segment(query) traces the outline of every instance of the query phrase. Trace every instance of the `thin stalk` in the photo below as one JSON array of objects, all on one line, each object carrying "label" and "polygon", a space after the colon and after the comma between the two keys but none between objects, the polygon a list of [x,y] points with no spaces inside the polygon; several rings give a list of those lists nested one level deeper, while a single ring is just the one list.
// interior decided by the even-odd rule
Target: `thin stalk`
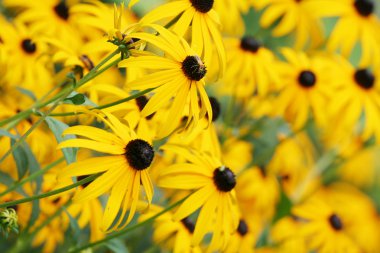
[{"label": "thin stalk", "polygon": [[[94,107],[89,109],[89,110],[102,109],[108,108],[125,102],[135,99],[147,93],[148,93],[155,89],[154,88],[150,88],[135,94],[126,98],[118,100],[114,102],[109,103],[104,105]],[[65,113],[53,113],[49,115],[52,116],[56,116],[58,117],[63,116],[71,116],[84,114],[84,112],[69,112]]]},{"label": "thin stalk", "polygon": [[44,168],[32,174],[18,182],[13,185],[4,191],[5,192],[0,193],[0,197],[1,197],[15,190],[23,185],[28,182],[31,181],[45,173],[47,171],[54,167],[60,163],[64,161],[64,157],[61,158],[51,163]]},{"label": "thin stalk", "polygon": [[141,222],[129,227],[122,230],[114,233],[101,240],[91,243],[85,245],[77,248],[75,248],[69,251],[69,253],[76,253],[80,252],[85,249],[98,246],[108,241],[130,232],[149,223],[162,215],[167,212],[179,205],[186,200],[189,196],[187,196],[182,199],[176,202],[160,212],[149,218]]},{"label": "thin stalk", "polygon": [[94,180],[95,179],[100,176],[100,174],[96,174],[87,177],[75,183],[58,189],[45,193],[17,200],[13,201],[11,201],[0,204],[0,208],[5,208],[11,206],[17,205],[23,203],[29,202],[34,200],[44,198],[58,194],[72,189],[76,187],[87,183]]}]

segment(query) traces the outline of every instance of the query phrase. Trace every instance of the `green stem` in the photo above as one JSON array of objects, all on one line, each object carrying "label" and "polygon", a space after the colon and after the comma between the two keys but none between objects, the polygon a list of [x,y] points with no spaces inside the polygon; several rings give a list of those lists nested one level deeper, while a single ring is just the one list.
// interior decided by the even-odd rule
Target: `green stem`
[{"label": "green stem", "polygon": [[32,201],[38,199],[44,198],[55,195],[67,191],[76,187],[87,183],[94,180],[95,179],[100,176],[100,174],[96,174],[87,177],[75,183],[58,189],[45,193],[25,198],[13,201],[11,201],[0,204],[0,208],[3,208],[16,205],[23,203]]},{"label": "green stem", "polygon": [[75,248],[69,251],[69,253],[75,253],[80,252],[85,249],[98,246],[108,241],[118,237],[132,231],[149,223],[162,215],[167,212],[179,205],[186,200],[189,196],[189,195],[176,202],[170,206],[160,212],[145,220],[141,222],[129,227],[117,232],[116,232],[109,236],[101,240],[91,243],[85,245],[78,248]]},{"label": "green stem", "polygon": [[4,191],[5,192],[0,193],[0,197],[1,197],[15,190],[23,185],[28,182],[31,181],[45,173],[47,171],[54,167],[60,163],[64,161],[64,157],[61,158],[48,165],[44,168],[32,174],[18,182],[13,185]]},{"label": "green stem", "polygon": [[[90,110],[100,109],[104,109],[110,107],[126,102],[137,98],[147,93],[148,93],[155,89],[154,88],[150,88],[135,94],[126,98],[118,100],[114,102],[109,103],[104,105],[94,107],[89,109]],[[68,112],[66,113],[62,113],[50,114],[50,116],[71,116],[85,114],[82,112]]]}]

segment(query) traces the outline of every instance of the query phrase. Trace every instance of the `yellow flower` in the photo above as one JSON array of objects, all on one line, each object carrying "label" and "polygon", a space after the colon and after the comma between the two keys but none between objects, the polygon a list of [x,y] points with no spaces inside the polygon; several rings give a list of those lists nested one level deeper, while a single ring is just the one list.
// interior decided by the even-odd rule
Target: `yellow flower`
[{"label": "yellow flower", "polygon": [[51,37],[56,37],[69,44],[73,42],[79,34],[76,26],[75,25],[77,20],[71,12],[71,7],[79,2],[78,0],[56,0],[34,1],[12,0],[4,0],[4,6],[11,7],[22,8],[23,11],[17,17],[22,21],[29,24],[32,30],[37,31]]},{"label": "yellow flower", "polygon": [[340,252],[376,252],[379,248],[379,243],[377,239],[379,235],[379,229],[377,223],[376,211],[372,203],[369,198],[355,189],[346,185],[340,184],[335,184],[326,189],[322,189],[310,197],[304,202],[294,207],[292,213],[300,219],[300,232],[305,239],[309,250],[316,250],[321,253]]},{"label": "yellow flower", "polygon": [[39,97],[46,93],[53,85],[52,72],[53,74],[53,64],[49,56],[49,49],[47,43],[43,40],[46,38],[30,29],[17,18],[11,23],[1,23],[0,37],[2,42],[0,44],[4,51],[4,54],[7,55],[6,62],[7,71],[4,77],[4,81],[10,85],[17,86],[33,91],[36,96]]},{"label": "yellow flower", "polygon": [[168,144],[162,147],[166,152],[172,152],[189,161],[189,163],[177,163],[162,170],[158,180],[158,186],[165,188],[188,190],[195,190],[180,206],[174,214],[173,218],[176,221],[182,220],[201,208],[195,227],[193,238],[193,245],[199,245],[206,233],[210,231],[214,233],[207,251],[221,250],[225,248],[232,233],[237,229],[239,220],[238,211],[236,204],[235,192],[234,188],[236,184],[235,174],[230,169],[226,167],[215,157],[204,154],[182,147]]},{"label": "yellow flower", "polygon": [[328,40],[328,48],[332,50],[340,49],[343,55],[347,57],[349,56],[357,43],[360,42],[362,52],[360,66],[367,66],[372,63],[375,64],[380,64],[380,22],[375,13],[375,1],[369,0],[312,0],[310,6],[318,17],[337,17],[339,18]]},{"label": "yellow flower", "polygon": [[[93,127],[87,126],[75,126],[67,129],[63,134],[73,134],[82,136],[89,139],[70,139],[59,144],[58,148],[73,147],[81,147],[91,149],[96,151],[110,154],[111,155],[92,158],[68,165],[59,175],[60,179],[75,176],[81,176],[105,172],[103,174],[74,196],[74,202],[81,202],[93,199],[111,190],[104,214],[102,225],[103,230],[117,229],[123,227],[129,223],[135,214],[140,191],[140,183],[145,190],[147,201],[151,203],[153,196],[153,186],[149,174],[147,170],[152,162],[154,155],[153,147],[146,141],[140,138],[130,129],[111,114],[105,112],[105,116],[98,115],[108,127],[110,127],[115,134]],[[123,220],[129,209],[129,214],[127,220],[123,224]],[[122,209],[121,215],[118,215],[120,209]]]},{"label": "yellow flower", "polygon": [[[150,25],[150,27],[156,30],[160,36],[155,36],[147,33],[137,32],[126,36],[126,38],[143,40],[156,46],[166,53],[164,57],[153,55],[143,55],[126,59],[119,63],[119,67],[145,68],[159,71],[147,75],[141,78],[130,82],[129,86],[133,89],[141,90],[151,88],[156,88],[153,95],[144,108],[142,112],[142,116],[148,116],[154,113],[168,103],[174,97],[168,113],[168,117],[158,134],[158,138],[162,138],[172,133],[179,124],[183,114],[188,113],[188,119],[185,125],[188,127],[190,123],[198,124],[198,120],[207,116],[210,123],[212,118],[212,111],[208,96],[204,88],[205,84],[204,78],[207,72],[206,67],[199,57],[188,45],[185,41],[169,31],[158,25]],[[188,104],[188,112],[185,112],[185,108]]]},{"label": "yellow flower", "polygon": [[267,7],[260,19],[260,25],[265,28],[268,28],[280,19],[279,23],[275,27],[272,32],[273,36],[278,37],[285,36],[295,31],[295,48],[302,48],[307,42],[311,42],[312,46],[316,46],[322,42],[323,35],[320,23],[315,13],[315,8],[322,8],[318,6],[312,8],[308,5],[314,0],[304,0],[300,1],[292,0],[252,0],[253,5],[257,8],[260,9]]},{"label": "yellow flower", "polygon": [[273,90],[280,81],[278,76],[277,63],[273,53],[252,36],[245,36],[240,39],[231,38],[225,39],[225,47],[228,48],[227,55],[227,63],[228,67],[224,76],[222,89],[227,91],[227,92],[240,98],[251,98],[256,92],[260,95],[266,95],[269,91]]},{"label": "yellow flower", "polygon": [[307,121],[311,112],[316,122],[319,126],[326,124],[326,113],[325,106],[337,86],[336,82],[340,82],[341,77],[338,73],[333,71],[335,66],[333,61],[323,56],[314,56],[310,58],[304,53],[292,51],[291,49],[284,49],[282,52],[288,63],[283,66],[282,78],[283,86],[277,99],[274,110],[281,115],[293,125],[294,129],[300,129]]},{"label": "yellow flower", "polygon": [[354,132],[361,134],[364,140],[366,140],[372,136],[375,136],[377,141],[380,140],[380,128],[378,127],[380,123],[380,95],[379,91],[380,87],[380,72],[372,70],[368,68],[355,68],[347,62],[343,60],[341,62],[341,74],[337,73],[342,84],[339,88],[339,93],[331,100],[330,109],[331,107],[330,115],[334,118],[339,118],[335,125],[334,129],[331,129],[332,133],[339,137],[343,138],[349,136]]},{"label": "yellow flower", "polygon": [[191,23],[191,46],[195,51],[198,56],[203,58],[206,65],[210,65],[213,52],[213,45],[215,45],[219,61],[219,73],[221,76],[224,72],[226,63],[225,57],[225,50],[223,46],[222,38],[218,29],[219,21],[218,15],[213,9],[214,0],[178,0],[162,5],[145,15],[140,22],[143,24],[150,24],[161,20],[170,18],[174,20],[177,20],[173,26],[173,31],[181,37],[183,38]]}]

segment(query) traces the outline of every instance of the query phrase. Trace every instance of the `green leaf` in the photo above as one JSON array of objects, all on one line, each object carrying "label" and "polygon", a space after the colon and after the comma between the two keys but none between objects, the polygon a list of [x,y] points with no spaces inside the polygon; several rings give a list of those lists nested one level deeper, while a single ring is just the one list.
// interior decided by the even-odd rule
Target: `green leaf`
[{"label": "green leaf", "polygon": [[17,140],[19,137],[18,135],[11,134],[11,133],[3,129],[0,129],[0,136],[5,136],[10,138],[13,139]]},{"label": "green leaf", "polygon": [[[23,178],[28,171],[28,165],[29,167],[27,155],[22,145],[19,145],[12,153],[16,164],[18,175],[18,179],[19,179]],[[12,139],[11,142],[11,146],[13,146],[14,145],[16,141]]]},{"label": "green leaf", "polygon": [[33,92],[30,90],[19,87],[16,87],[17,90],[21,93],[27,96],[33,100],[33,101],[37,101],[37,99]]},{"label": "green leaf", "polygon": [[[54,118],[50,117],[46,117],[45,120],[49,127],[53,133],[58,143],[68,139],[75,139],[75,135],[65,135],[63,138],[62,132],[69,127],[68,125]],[[77,148],[63,148],[62,151],[66,160],[68,164],[72,163],[76,161],[76,158]]]},{"label": "green leaf", "polygon": [[288,196],[285,194],[283,190],[281,190],[280,196],[280,200],[277,205],[276,207],[276,211],[277,211],[273,219],[273,223],[277,222],[279,220],[284,217],[289,216],[291,213],[292,203]]},{"label": "green leaf", "polygon": [[77,105],[81,105],[85,103],[86,99],[86,98],[83,94],[79,94],[79,93],[77,94],[72,97],[71,97],[64,99],[64,102],[67,103]]},{"label": "green leaf", "polygon": [[78,223],[77,219],[76,219],[68,212],[66,208],[65,207],[64,211],[67,215],[69,218],[70,229],[72,230],[72,233],[70,233],[72,236],[74,241],[78,246],[80,236],[81,234],[81,230]]},{"label": "green leaf", "polygon": [[[0,171],[0,183],[9,187],[15,183],[14,179],[8,174],[4,172]],[[21,188],[19,187],[16,191],[26,197],[28,197],[28,196],[25,191]]]},{"label": "green leaf", "polygon": [[105,244],[107,248],[109,248],[112,252],[117,253],[128,253],[129,251],[127,247],[125,245],[121,239],[115,238],[109,241]]}]

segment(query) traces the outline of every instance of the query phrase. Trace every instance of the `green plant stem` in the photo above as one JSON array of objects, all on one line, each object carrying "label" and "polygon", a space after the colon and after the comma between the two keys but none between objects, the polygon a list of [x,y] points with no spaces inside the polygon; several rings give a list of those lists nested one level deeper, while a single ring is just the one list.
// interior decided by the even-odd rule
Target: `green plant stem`
[{"label": "green plant stem", "polygon": [[69,253],[76,253],[81,252],[81,251],[91,247],[95,247],[100,245],[108,241],[118,237],[132,231],[149,223],[159,217],[163,214],[169,211],[179,205],[186,200],[189,196],[189,195],[176,202],[160,212],[145,220],[141,222],[129,227],[122,230],[114,233],[101,240],[91,243],[85,245],[77,248],[75,248],[69,251]]},{"label": "green plant stem", "polygon": [[47,171],[54,167],[60,163],[64,161],[64,157],[61,158],[51,163],[44,168],[36,172],[21,180],[22,181],[15,182],[15,184],[6,189],[4,192],[0,193],[0,197],[1,197],[15,190],[23,185],[28,182],[31,181],[45,173]]},{"label": "green plant stem", "polygon": [[[135,94],[126,98],[118,100],[114,102],[109,103],[104,105],[94,107],[89,109],[90,110],[103,109],[107,108],[123,103],[137,98],[154,90],[154,88],[150,88]],[[59,113],[53,114],[55,113],[50,114],[50,116],[58,116],[56,117],[65,116],[71,116],[85,114],[82,112],[69,112],[65,113]]]},{"label": "green plant stem", "polygon": [[94,180],[95,179],[100,176],[100,174],[96,174],[87,177],[75,183],[58,189],[45,193],[25,198],[13,201],[11,201],[0,204],[0,208],[5,208],[11,206],[17,205],[23,203],[29,202],[34,200],[44,198],[58,194],[69,190]]}]

